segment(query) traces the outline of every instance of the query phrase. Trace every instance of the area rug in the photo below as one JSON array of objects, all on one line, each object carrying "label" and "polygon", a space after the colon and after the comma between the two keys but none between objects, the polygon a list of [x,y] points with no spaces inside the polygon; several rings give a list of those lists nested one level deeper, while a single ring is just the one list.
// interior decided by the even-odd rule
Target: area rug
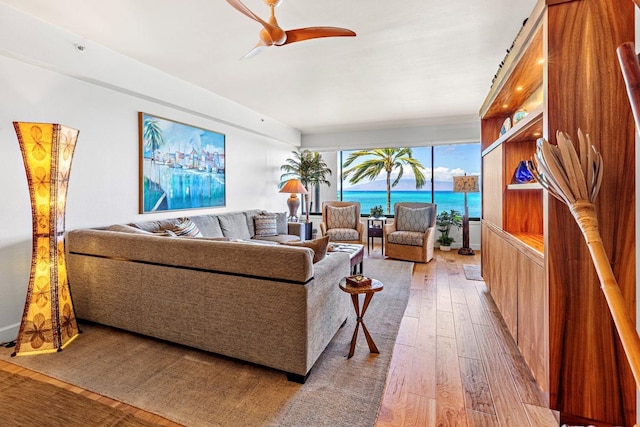
[{"label": "area rug", "polygon": [[463,264],[463,269],[467,280],[483,281],[484,280],[481,275],[481,267],[478,265],[473,265]]},{"label": "area rug", "polygon": [[[154,426],[155,424],[138,419],[131,415],[90,399],[82,395],[20,375],[7,372],[0,370],[0,413],[3,417],[0,422],[3,427],[10,427],[42,425],[58,425],[68,427],[86,427],[89,419],[93,425],[126,427]],[[42,423],[43,416],[47,418],[48,422]]]},{"label": "area rug", "polygon": [[375,423],[398,330],[408,300],[413,264],[401,261],[364,259],[364,274],[382,281],[385,289],[374,296],[365,317],[367,327],[378,347],[380,354],[371,354],[361,332],[354,357],[346,359],[356,317],[352,311],[345,326],[340,329],[316,363],[305,385],[287,382],[285,373],[228,358],[94,324],[82,325],[83,334],[61,353],[10,358],[11,349],[0,349],[0,358],[140,408],[188,426],[371,426]]}]

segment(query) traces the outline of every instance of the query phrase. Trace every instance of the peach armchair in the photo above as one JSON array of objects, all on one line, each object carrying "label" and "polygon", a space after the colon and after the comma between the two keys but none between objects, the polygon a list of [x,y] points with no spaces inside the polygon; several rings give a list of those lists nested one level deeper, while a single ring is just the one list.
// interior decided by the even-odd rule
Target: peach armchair
[{"label": "peach armchair", "polygon": [[395,219],[393,223],[384,225],[385,254],[387,257],[417,262],[428,262],[433,258],[437,209],[437,205],[432,203],[421,203],[399,202],[394,204]]},{"label": "peach armchair", "polygon": [[327,201],[322,203],[322,221],[320,225],[320,230],[323,236],[329,236],[331,242],[362,244],[363,232],[363,225],[360,221],[360,202],[334,201]]}]

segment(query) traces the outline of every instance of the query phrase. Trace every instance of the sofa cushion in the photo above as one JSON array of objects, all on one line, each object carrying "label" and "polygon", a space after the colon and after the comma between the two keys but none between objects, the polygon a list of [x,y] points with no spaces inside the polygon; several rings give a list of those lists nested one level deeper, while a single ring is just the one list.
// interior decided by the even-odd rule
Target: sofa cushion
[{"label": "sofa cushion", "polygon": [[432,222],[432,207],[412,208],[404,206],[399,206],[396,215],[396,230],[401,231],[421,232],[424,233]]},{"label": "sofa cushion", "polygon": [[153,233],[162,230],[170,229],[174,226],[183,221],[179,218],[171,218],[173,219],[168,219],[149,221],[138,222],[129,224],[130,226],[138,228],[142,230],[147,231]]},{"label": "sofa cushion", "polygon": [[214,238],[219,237],[223,237],[223,233],[220,227],[218,219],[216,215],[201,215],[197,216],[189,217],[196,225],[204,237],[210,237]]},{"label": "sofa cushion", "polygon": [[254,236],[253,240],[258,240],[264,242],[271,242],[283,244],[289,242],[300,242],[300,237],[296,235],[284,234],[278,234],[274,236]]},{"label": "sofa cushion", "polygon": [[144,234],[148,235],[151,234],[151,233],[142,229],[125,224],[115,224],[108,227],[107,228],[108,231],[127,232],[127,233],[140,234]]},{"label": "sofa cushion", "polygon": [[356,208],[355,204],[350,206],[341,207],[329,206],[326,207],[327,217],[327,226],[329,229],[336,228],[349,228],[356,229]]},{"label": "sofa cushion", "polygon": [[247,222],[247,218],[243,212],[237,212],[233,213],[218,214],[219,223],[224,236],[234,239],[240,239],[247,240],[253,237],[249,230]]},{"label": "sofa cushion", "polygon": [[276,215],[262,214],[253,217],[255,230],[255,237],[274,236],[278,234],[277,229],[277,219]]},{"label": "sofa cushion", "polygon": [[316,263],[321,260],[324,259],[327,253],[327,249],[329,242],[329,236],[326,236],[312,240],[308,240],[300,242],[289,242],[285,243],[285,245],[306,247],[312,249],[314,253],[313,259],[313,263]]}]

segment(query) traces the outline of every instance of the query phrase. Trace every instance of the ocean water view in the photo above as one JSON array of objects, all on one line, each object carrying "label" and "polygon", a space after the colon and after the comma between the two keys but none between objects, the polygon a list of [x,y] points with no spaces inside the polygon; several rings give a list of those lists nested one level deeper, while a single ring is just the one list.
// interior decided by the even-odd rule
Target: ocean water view
[{"label": "ocean water view", "polygon": [[[361,214],[368,215],[372,206],[381,205],[386,214],[386,201],[387,195],[386,191],[343,191],[342,196],[342,200],[347,201],[359,201],[361,204]],[[437,205],[438,212],[454,209],[464,215],[464,197],[463,193],[455,193],[451,191],[433,191],[434,201]],[[431,191],[391,191],[391,211],[395,202],[414,202],[431,203]],[[467,193],[467,200],[470,218],[479,218],[481,214],[481,193]]]}]

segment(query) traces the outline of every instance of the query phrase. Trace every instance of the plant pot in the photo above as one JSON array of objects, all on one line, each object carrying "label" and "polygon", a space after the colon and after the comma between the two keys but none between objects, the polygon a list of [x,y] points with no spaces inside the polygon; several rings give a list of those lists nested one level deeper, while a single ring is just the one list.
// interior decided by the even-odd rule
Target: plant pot
[{"label": "plant pot", "polygon": [[440,246],[440,250],[442,251],[449,252],[451,250],[451,246],[441,245]]}]

